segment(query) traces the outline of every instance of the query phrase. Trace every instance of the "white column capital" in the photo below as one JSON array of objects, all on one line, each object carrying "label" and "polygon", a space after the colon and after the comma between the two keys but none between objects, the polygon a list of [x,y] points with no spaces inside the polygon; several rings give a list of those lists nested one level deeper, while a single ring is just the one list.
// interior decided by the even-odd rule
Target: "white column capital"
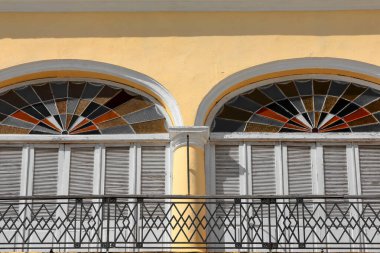
[{"label": "white column capital", "polygon": [[209,127],[207,126],[194,126],[188,127],[184,126],[186,127],[170,127],[169,130],[169,134],[171,142],[171,145],[174,150],[178,149],[179,147],[186,146],[187,144],[187,136],[189,136],[189,142],[190,146],[197,146],[201,148],[204,148],[204,146],[208,141],[210,133],[209,132]]}]

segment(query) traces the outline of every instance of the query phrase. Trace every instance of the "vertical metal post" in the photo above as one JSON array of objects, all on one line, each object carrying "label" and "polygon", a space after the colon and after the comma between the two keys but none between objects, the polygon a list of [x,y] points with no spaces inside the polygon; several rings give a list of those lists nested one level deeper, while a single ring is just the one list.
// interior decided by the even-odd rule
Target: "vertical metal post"
[{"label": "vertical metal post", "polygon": [[190,167],[189,154],[190,156],[189,151],[189,135],[187,135],[187,189],[188,187],[187,192],[189,196],[190,194]]},{"label": "vertical metal post", "polygon": [[[110,244],[110,240],[109,236],[110,230],[110,206],[111,198],[106,198],[107,210],[107,228],[106,233],[107,231],[107,237],[106,252],[109,252]],[[103,223],[101,220],[102,224],[103,226]]]}]

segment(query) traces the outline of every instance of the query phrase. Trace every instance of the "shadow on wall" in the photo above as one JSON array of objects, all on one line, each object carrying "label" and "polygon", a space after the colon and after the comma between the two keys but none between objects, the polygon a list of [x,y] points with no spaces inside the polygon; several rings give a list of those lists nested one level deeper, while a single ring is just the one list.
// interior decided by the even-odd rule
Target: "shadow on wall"
[{"label": "shadow on wall", "polygon": [[185,37],[198,36],[228,36],[251,35],[311,35],[319,36],[342,35],[365,35],[380,34],[380,11],[342,11],[340,12],[269,12],[247,13],[65,13],[41,13],[37,14],[7,13],[0,14],[0,38],[70,38],[93,37],[150,37],[181,36]]}]

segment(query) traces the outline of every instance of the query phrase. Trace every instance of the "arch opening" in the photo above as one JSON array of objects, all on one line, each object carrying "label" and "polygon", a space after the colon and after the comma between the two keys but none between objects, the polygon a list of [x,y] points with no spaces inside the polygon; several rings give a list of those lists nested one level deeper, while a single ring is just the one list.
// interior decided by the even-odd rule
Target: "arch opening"
[{"label": "arch opening", "polygon": [[221,102],[227,102],[226,97],[231,98],[231,94],[236,95],[247,91],[247,87],[259,86],[264,83],[269,84],[267,81],[279,82],[289,80],[289,77],[296,79],[302,75],[301,79],[324,79],[325,76],[329,76],[330,80],[345,81],[348,79],[355,79],[354,83],[361,84],[365,86],[377,86],[376,84],[380,83],[380,67],[362,62],[345,59],[322,57],[312,57],[308,58],[301,58],[282,60],[271,62],[248,68],[233,74],[222,80],[212,88],[202,101],[198,108],[195,121],[195,125],[200,126],[206,125],[211,126],[212,120],[220,106]]},{"label": "arch opening", "polygon": [[211,132],[267,132],[271,133],[292,132],[318,133],[337,132],[374,132],[380,131],[380,105],[380,92],[373,87],[369,87],[353,79],[344,81],[340,78],[335,79],[332,77],[322,76],[304,79],[308,76],[295,76],[281,80],[267,81],[255,86],[248,86],[244,92],[227,99],[216,112],[211,125]]},{"label": "arch opening", "polygon": [[159,104],[153,99],[142,93],[130,88],[119,86],[111,82],[83,79],[43,79],[19,84],[12,88],[8,88],[0,94],[0,134],[41,134],[64,135],[101,134],[130,134],[153,133],[167,133],[168,118]]},{"label": "arch opening", "polygon": [[133,90],[133,92],[139,91],[142,95],[147,96],[161,106],[167,117],[167,122],[169,126],[183,126],[183,120],[177,103],[174,98],[164,86],[155,80],[148,76],[133,70],[118,66],[106,63],[88,60],[70,59],[60,59],[58,60],[47,60],[28,63],[11,67],[0,71],[0,86],[6,87],[23,83],[29,80],[45,79],[50,78],[63,80],[88,79],[95,80],[101,83],[110,83],[111,86],[115,86],[129,90]]}]

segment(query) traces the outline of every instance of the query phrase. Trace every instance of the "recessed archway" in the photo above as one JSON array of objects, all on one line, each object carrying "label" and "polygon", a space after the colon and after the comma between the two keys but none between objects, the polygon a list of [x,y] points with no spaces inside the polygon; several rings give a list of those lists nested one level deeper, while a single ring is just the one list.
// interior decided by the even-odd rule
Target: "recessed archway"
[{"label": "recessed archway", "polygon": [[202,101],[198,109],[195,124],[199,126],[204,125],[210,125],[210,120],[215,115],[216,111],[221,107],[222,101],[226,102],[227,98],[242,92],[250,87],[268,84],[268,80],[276,80],[285,79],[290,76],[305,75],[303,76],[317,75],[334,76],[338,79],[353,78],[358,82],[364,82],[365,85],[374,85],[380,82],[380,67],[373,65],[361,62],[343,59],[331,58],[299,58],[272,62],[252,67],[236,73],[224,79],[214,86]]},{"label": "recessed archway", "polygon": [[170,118],[159,102],[151,96],[138,90],[122,84],[96,79],[70,78],[47,78],[19,83],[0,89],[0,134],[7,134],[83,135],[135,134],[152,134],[167,133],[168,127],[172,125]]},{"label": "recessed archway", "polygon": [[148,76],[133,70],[106,63],[86,60],[63,59],[61,60],[49,60],[33,62],[14,66],[0,71],[0,83],[2,87],[20,83],[30,80],[49,78],[89,78],[93,79],[104,80],[126,85],[137,90],[139,90],[149,95],[159,101],[169,115],[173,126],[183,126],[182,117],[177,102],[164,86]]}]

